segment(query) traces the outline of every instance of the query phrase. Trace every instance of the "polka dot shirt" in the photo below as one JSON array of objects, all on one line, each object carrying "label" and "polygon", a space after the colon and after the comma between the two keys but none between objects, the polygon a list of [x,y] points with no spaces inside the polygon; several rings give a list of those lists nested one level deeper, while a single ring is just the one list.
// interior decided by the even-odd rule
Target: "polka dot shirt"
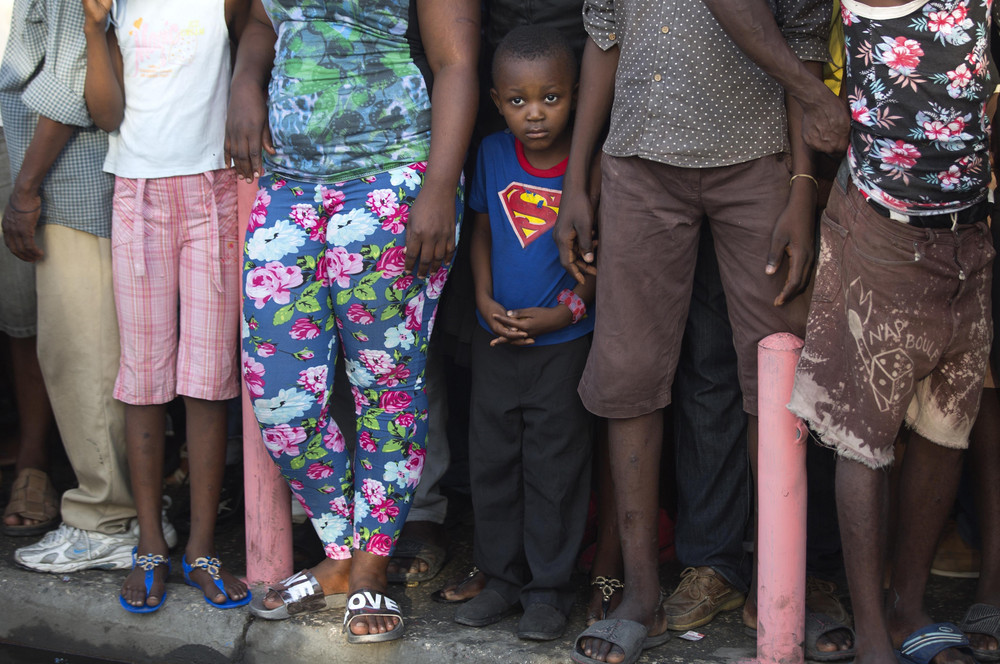
[{"label": "polka dot shirt", "polygon": [[[620,49],[610,133],[603,150],[617,157],[636,156],[680,167],[701,168],[729,165],[788,150],[784,94],[781,86],[757,67],[729,38],[701,0],[586,0],[583,7],[584,23],[590,37],[603,51],[618,45]],[[822,62],[829,60],[827,39],[832,8],[830,0],[771,0],[769,4],[787,42],[801,59]]]}]

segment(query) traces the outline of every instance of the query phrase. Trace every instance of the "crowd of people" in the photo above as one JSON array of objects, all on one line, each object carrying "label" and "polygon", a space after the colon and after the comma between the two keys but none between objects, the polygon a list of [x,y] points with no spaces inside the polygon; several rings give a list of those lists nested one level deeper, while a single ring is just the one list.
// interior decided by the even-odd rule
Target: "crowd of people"
[{"label": "crowd of people", "polygon": [[[38,572],[128,569],[117,601],[130,613],[154,613],[164,604],[176,532],[161,513],[167,404],[181,396],[186,415],[192,527],[181,560],[184,579],[218,609],[242,607],[270,621],[331,609],[342,610],[349,644],[402,638],[405,622],[389,583],[431,580],[446,558],[441,478],[449,468],[449,380],[442,355],[468,358],[468,483],[475,525],[474,571],[436,593],[463,626],[486,627],[521,609],[517,637],[546,642],[566,633],[590,501],[599,505],[586,623],[569,656],[580,664],[633,662],[646,650],[737,608],[749,635],[757,631],[754,499],[758,444],[757,343],[774,332],[805,337],[789,408],[810,427],[805,655],[812,660],[868,663],[1000,661],[1000,403],[990,370],[995,302],[991,123],[998,81],[991,54],[992,0],[557,0],[540,7],[513,0],[211,0],[6,0],[0,9],[10,25],[0,73],[0,109],[10,172],[4,189],[1,330],[9,336],[20,426],[16,476],[2,524],[6,536],[45,536],[15,552],[16,563]],[[322,543],[324,560],[254,595],[216,556],[214,534],[226,459],[226,403],[239,393],[241,373],[266,448]],[[938,561],[960,486],[978,513],[958,523],[981,552],[976,599],[959,625],[934,621],[923,604],[927,577]],[[669,594],[660,587],[662,450],[672,448],[680,583]],[[49,478],[45,442],[54,420],[78,484],[60,498]],[[258,188],[248,219],[237,216],[237,181]],[[845,575],[851,613],[836,582]]]}]

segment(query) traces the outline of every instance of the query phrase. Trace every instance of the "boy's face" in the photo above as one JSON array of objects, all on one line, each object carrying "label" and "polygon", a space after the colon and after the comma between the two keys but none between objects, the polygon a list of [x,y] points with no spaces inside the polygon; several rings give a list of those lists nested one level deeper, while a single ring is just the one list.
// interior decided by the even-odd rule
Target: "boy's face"
[{"label": "boy's face", "polygon": [[576,87],[573,74],[568,63],[562,58],[547,57],[531,60],[507,59],[498,69],[491,96],[514,136],[524,145],[525,152],[542,153],[554,147],[568,148],[570,134],[566,131],[576,100]]}]

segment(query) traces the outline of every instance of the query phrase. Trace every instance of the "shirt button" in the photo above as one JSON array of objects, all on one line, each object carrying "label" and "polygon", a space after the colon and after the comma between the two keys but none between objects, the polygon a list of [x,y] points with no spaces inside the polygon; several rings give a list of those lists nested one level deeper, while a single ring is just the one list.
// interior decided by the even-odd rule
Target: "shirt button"
[{"label": "shirt button", "polygon": [[653,77],[654,81],[658,82],[661,81],[662,77],[660,74],[655,74]]},{"label": "shirt button", "polygon": [[662,26],[661,28],[661,32],[665,34],[667,34],[669,31],[669,26]]},{"label": "shirt button", "polygon": [[608,36],[609,40],[614,41],[617,39],[616,33],[610,33]]}]

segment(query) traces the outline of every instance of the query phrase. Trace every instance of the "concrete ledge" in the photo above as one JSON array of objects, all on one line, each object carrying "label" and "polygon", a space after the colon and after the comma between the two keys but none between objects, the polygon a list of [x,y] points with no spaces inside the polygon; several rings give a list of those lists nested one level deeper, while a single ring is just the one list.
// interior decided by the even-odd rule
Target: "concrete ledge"
[{"label": "concrete ledge", "polygon": [[[264,664],[276,661],[307,662],[325,661],[335,651],[338,664],[433,664],[454,662],[545,664],[567,663],[572,642],[566,639],[537,645],[521,641],[514,635],[517,619],[512,617],[490,628],[472,629],[459,626],[452,622],[449,611],[447,617],[438,617],[441,607],[420,606],[423,610],[432,609],[421,618],[411,617],[406,623],[406,633],[403,639],[384,643],[349,645],[341,629],[342,614],[331,612],[298,618],[293,622],[284,621],[274,623],[255,619],[247,632],[244,662],[251,664]],[[419,615],[410,602],[400,601],[404,616]]]},{"label": "concrete ledge", "polygon": [[32,647],[125,661],[178,662],[209,664],[238,661],[245,640],[244,634],[249,622],[247,612],[240,610],[221,611],[204,604],[197,589],[175,582],[168,583],[166,603],[157,613],[144,615],[127,613],[118,603],[117,594],[124,572],[90,572],[67,575],[40,574],[17,568],[4,568],[0,574],[0,585],[11,602],[0,617],[0,639]]},{"label": "concrete ledge", "polygon": [[[391,586],[389,593],[399,603],[406,622],[406,633],[401,640],[378,644],[349,645],[341,631],[343,612],[336,610],[280,621],[254,619],[246,609],[220,610],[208,606],[197,589],[184,585],[178,572],[172,575],[164,608],[154,614],[138,615],[123,611],[116,598],[125,572],[86,571],[67,575],[38,574],[11,565],[10,553],[23,541],[0,538],[0,582],[6,601],[0,613],[0,662],[23,661],[6,653],[4,643],[122,662],[161,664],[286,664],[333,662],[340,664],[420,664],[463,663],[486,664],[551,664],[568,662],[574,638],[583,628],[583,613],[588,589],[582,576],[577,604],[563,639],[537,644],[516,639],[517,615],[492,626],[475,630],[453,623],[454,606],[431,602],[429,593],[468,568],[468,556],[456,556],[437,580],[410,588]],[[754,657],[755,643],[743,634],[740,610],[724,612],[701,630],[707,636],[700,642],[677,639],[644,654],[641,664],[732,664]],[[972,600],[976,581],[931,577],[927,605],[936,619],[958,620]],[[662,584],[669,589],[675,584],[681,566],[674,564],[663,568]],[[176,571],[180,567],[180,552],[171,557]],[[73,664],[73,657],[55,660]]]}]

